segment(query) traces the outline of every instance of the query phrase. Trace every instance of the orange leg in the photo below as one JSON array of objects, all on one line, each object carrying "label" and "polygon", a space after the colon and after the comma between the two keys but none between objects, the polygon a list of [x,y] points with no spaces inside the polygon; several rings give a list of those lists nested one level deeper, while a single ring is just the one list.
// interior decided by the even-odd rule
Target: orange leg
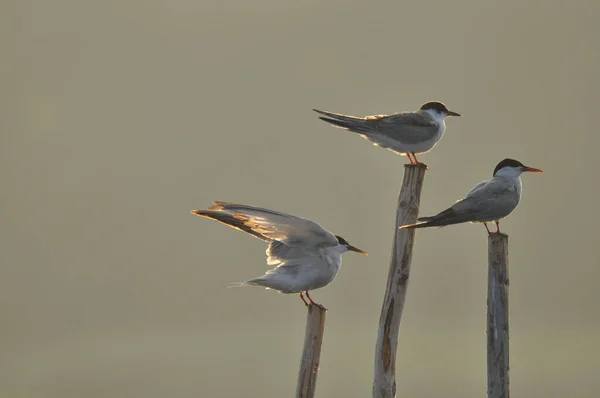
[{"label": "orange leg", "polygon": [[497,228],[497,229],[496,233],[500,233],[499,222],[500,221],[495,221]]},{"label": "orange leg", "polygon": [[411,156],[411,153],[408,153],[407,151],[406,155],[408,158],[411,164],[415,164],[416,163],[412,160]]},{"label": "orange leg", "polygon": [[300,292],[300,297],[306,306],[310,305],[306,302],[306,301],[303,296],[303,294],[304,293]]},{"label": "orange leg", "polygon": [[415,161],[414,165],[415,164],[419,164],[419,161],[418,161],[415,153],[413,151],[412,155]]},{"label": "orange leg", "polygon": [[489,235],[491,234],[491,233],[487,225],[488,224],[484,222],[484,225]]}]

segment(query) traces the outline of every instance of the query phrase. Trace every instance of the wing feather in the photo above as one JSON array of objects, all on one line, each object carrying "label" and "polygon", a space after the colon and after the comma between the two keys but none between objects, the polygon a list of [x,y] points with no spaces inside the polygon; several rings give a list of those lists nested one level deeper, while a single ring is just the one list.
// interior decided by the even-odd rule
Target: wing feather
[{"label": "wing feather", "polygon": [[467,194],[465,198],[458,201],[451,207],[433,216],[423,217],[419,218],[420,223],[404,226],[410,228],[417,228],[441,226],[467,222],[487,222],[504,218],[514,210],[518,204],[520,196],[516,186],[512,183],[504,179],[494,178],[478,184]]},{"label": "wing feather", "polygon": [[[372,115],[361,118],[317,110],[315,111],[328,117],[321,117],[319,118],[335,126],[340,127],[359,134],[372,142],[377,146],[389,149],[400,154],[406,151],[414,151],[414,146],[425,143],[436,142],[436,137],[439,133],[439,125],[430,117],[421,112],[411,112],[397,113],[389,115]],[[419,152],[430,149],[426,144],[426,147],[417,151]]]},{"label": "wing feather", "polygon": [[[219,201],[215,201],[208,210],[196,210],[191,213],[216,219],[221,222],[259,238],[270,241],[272,240],[279,241],[290,247],[313,247],[334,246],[338,244],[337,237],[315,222],[276,211],[258,207]],[[215,213],[226,213],[229,216],[216,217]]]},{"label": "wing feather", "polygon": [[494,178],[478,185],[470,191],[464,199],[457,202],[451,207],[456,213],[468,218],[468,221],[480,221],[497,220],[505,217],[512,212],[519,202],[519,194],[516,187],[511,183],[502,179]]},{"label": "wing feather", "polygon": [[439,126],[430,118],[421,113],[415,112],[413,113],[399,113],[387,116],[378,116],[373,119],[374,129],[380,134],[391,137],[405,144],[414,144],[433,139],[438,132]]}]

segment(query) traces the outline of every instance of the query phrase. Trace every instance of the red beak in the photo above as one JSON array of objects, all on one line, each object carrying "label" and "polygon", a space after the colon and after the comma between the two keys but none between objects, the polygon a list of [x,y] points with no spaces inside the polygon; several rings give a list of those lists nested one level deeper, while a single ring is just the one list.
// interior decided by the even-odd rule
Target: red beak
[{"label": "red beak", "polygon": [[529,167],[524,167],[523,171],[528,172],[540,172],[538,173],[544,172],[540,169]]}]

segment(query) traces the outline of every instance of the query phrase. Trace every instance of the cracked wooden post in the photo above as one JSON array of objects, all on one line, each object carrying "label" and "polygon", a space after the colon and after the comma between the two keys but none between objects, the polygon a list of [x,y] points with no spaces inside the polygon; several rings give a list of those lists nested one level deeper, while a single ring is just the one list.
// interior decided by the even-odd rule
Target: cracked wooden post
[{"label": "cracked wooden post", "polygon": [[393,247],[386,289],[380,317],[375,354],[373,392],[373,398],[390,398],[395,397],[396,391],[395,368],[398,335],[402,312],[404,306],[410,271],[415,229],[399,229],[400,226],[417,222],[421,191],[427,166],[420,163],[415,165],[405,165],[405,171],[399,195]]},{"label": "cracked wooden post", "polygon": [[509,333],[508,310],[508,288],[509,284],[508,273],[508,235],[499,233],[489,235],[488,242],[488,287],[487,310],[487,356],[488,378],[488,398],[509,398]]},{"label": "cracked wooden post", "polygon": [[327,309],[311,304],[308,307],[304,344],[297,384],[296,398],[312,398],[315,394],[316,384],[323,338],[326,314]]}]

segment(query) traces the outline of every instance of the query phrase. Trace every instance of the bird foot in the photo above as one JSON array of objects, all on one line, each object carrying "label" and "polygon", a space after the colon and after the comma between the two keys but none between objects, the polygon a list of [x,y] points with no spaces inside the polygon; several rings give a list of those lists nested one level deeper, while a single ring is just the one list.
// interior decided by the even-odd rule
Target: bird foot
[{"label": "bird foot", "polygon": [[415,163],[405,164],[405,167],[412,166],[426,167],[425,168],[426,170],[430,170],[430,169],[427,165],[427,164],[420,162]]},{"label": "bird foot", "polygon": [[308,291],[305,291],[307,297],[310,303],[310,305],[313,305],[321,309],[326,311],[327,310],[323,305],[319,304],[312,300]]},{"label": "bird foot", "polygon": [[410,165],[425,166],[426,170],[428,169],[427,165],[419,161],[414,153],[410,152],[408,153],[406,153],[406,155],[410,163]]}]

